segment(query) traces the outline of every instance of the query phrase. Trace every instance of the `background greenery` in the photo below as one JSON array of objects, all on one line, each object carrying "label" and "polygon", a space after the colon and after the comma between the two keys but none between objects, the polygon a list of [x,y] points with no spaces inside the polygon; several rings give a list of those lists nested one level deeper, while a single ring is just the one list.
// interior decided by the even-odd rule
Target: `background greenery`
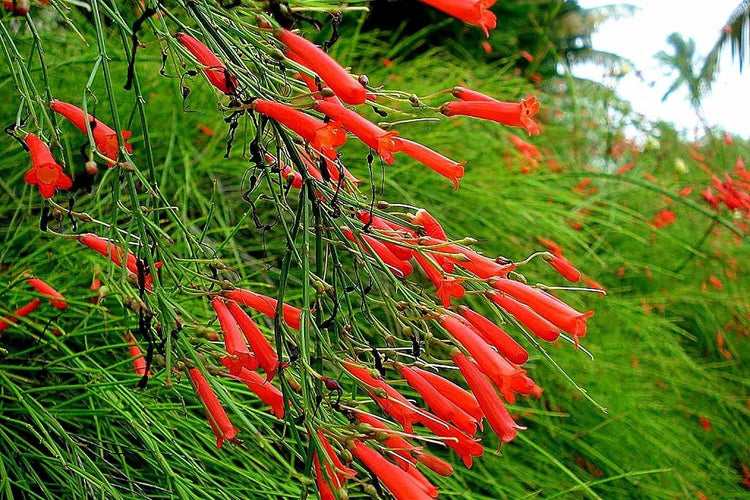
[{"label": "background greenery", "polygon": [[[737,497],[747,493],[742,466],[750,462],[750,356],[749,247],[726,212],[717,217],[697,194],[710,183],[710,174],[732,170],[739,154],[750,160],[750,143],[737,137],[729,147],[719,135],[689,144],[668,124],[649,124],[605,88],[546,70],[538,86],[527,78],[541,69],[521,63],[520,50],[530,50],[543,61],[565,51],[554,23],[545,23],[559,3],[508,2],[488,56],[477,33],[435,14],[417,27],[365,25],[365,18],[350,14],[330,54],[368,76],[373,84],[425,95],[460,84],[510,101],[534,93],[543,102],[543,134],[530,140],[543,152],[543,159],[532,163],[515,150],[502,126],[463,118],[406,125],[403,133],[454,158],[470,161],[459,190],[413,162],[403,160],[374,175],[377,198],[425,207],[443,222],[450,235],[478,237],[483,251],[519,259],[540,248],[537,237],[555,239],[583,272],[607,288],[609,296],[565,294],[573,305],[596,310],[584,343],[594,360],[561,341],[549,348],[556,363],[608,411],[604,413],[580,396],[540,354],[532,356],[530,373],[545,390],[540,401],[525,399],[512,408],[529,429],[496,454],[497,440],[487,436],[485,456],[448,479],[431,476],[445,498],[501,498],[573,496],[612,498]],[[71,303],[63,314],[47,306],[0,338],[0,489],[7,497],[149,497],[258,498],[298,497],[311,482],[296,472],[283,440],[274,439],[275,419],[242,388],[227,382],[224,389],[245,403],[230,408],[244,444],[217,449],[190,383],[158,374],[145,389],[138,389],[122,333],[134,322],[114,295],[92,305],[88,288],[97,265],[106,285],[117,291],[117,272],[76,245],[39,232],[40,197],[21,181],[29,160],[17,143],[5,135],[0,138],[1,300],[3,314],[32,297],[17,279],[24,270],[52,280]],[[176,67],[161,76],[158,44],[150,44],[138,53],[138,71],[152,129],[150,135],[161,185],[191,228],[210,220],[207,241],[215,244],[234,234],[226,249],[241,276],[269,289],[277,276],[282,238],[278,229],[258,230],[241,195],[248,162],[240,156],[244,139],[240,134],[231,159],[225,160],[227,124],[216,109],[214,91],[199,77],[185,80],[192,92],[183,103]],[[53,11],[35,11],[56,98],[79,100],[96,51],[59,23]],[[24,58],[32,52],[34,41],[22,22],[5,17],[1,24]],[[110,208],[98,190],[77,196],[94,218],[106,218]],[[364,149],[349,144],[344,161],[357,176],[368,178]],[[132,95],[117,87],[122,119],[137,131]],[[676,212],[676,223],[658,230],[650,222],[666,207]],[[9,98],[0,101],[0,116],[5,125],[14,120],[18,104]],[[637,128],[646,140],[637,148],[624,140],[625,127]],[[112,53],[114,80],[123,82],[127,61]],[[6,67],[0,69],[1,95],[13,95],[13,82]],[[65,164],[84,180],[81,157],[71,153]],[[196,298],[191,304],[207,325],[211,316],[205,302]],[[263,224],[275,218],[271,203],[255,207]],[[184,334],[200,339],[203,325],[188,325]],[[93,94],[104,96],[102,80],[93,81]],[[631,160],[635,166],[621,176],[614,172]],[[101,167],[96,183],[116,174]],[[708,283],[711,276],[721,279],[721,291]],[[27,58],[28,71],[39,76],[39,68]],[[554,277],[539,264],[539,277]],[[679,194],[684,187],[695,188],[685,198]],[[519,45],[531,33],[537,42]],[[67,144],[67,151],[77,151],[81,144]],[[445,47],[431,43],[437,35]]]}]

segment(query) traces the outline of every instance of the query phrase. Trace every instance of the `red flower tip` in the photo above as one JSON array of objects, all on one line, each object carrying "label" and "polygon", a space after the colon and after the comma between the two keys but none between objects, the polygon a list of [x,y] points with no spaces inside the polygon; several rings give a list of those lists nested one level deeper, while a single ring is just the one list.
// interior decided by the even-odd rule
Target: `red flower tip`
[{"label": "red flower tip", "polygon": [[147,371],[147,365],[146,360],[143,356],[142,352],[132,335],[127,335],[126,340],[129,344],[128,348],[133,362],[134,371],[137,375],[141,376],[150,375]]},{"label": "red flower tip", "polygon": [[[391,226],[385,219],[372,215],[367,210],[360,210],[357,214],[358,219],[363,223],[378,230],[383,234],[393,238],[400,238],[409,233],[403,228],[398,229]],[[383,244],[399,259],[406,261],[410,260],[413,254],[412,249],[393,243],[384,241]]]},{"label": "red flower tip", "polygon": [[72,179],[62,172],[62,167],[55,161],[47,145],[42,142],[35,134],[28,134],[25,139],[25,143],[29,149],[32,163],[32,167],[24,176],[24,181],[30,185],[37,185],[40,193],[43,197],[48,198],[52,197],[57,188],[65,190],[72,188]]},{"label": "red flower tip", "polygon": [[434,495],[427,494],[419,483],[407,472],[387,460],[381,455],[357,440],[352,443],[351,453],[368,469],[379,479],[397,500],[430,500]]},{"label": "red flower tip", "polygon": [[239,329],[236,320],[221,297],[216,297],[211,301],[211,305],[217,315],[223,335],[227,353],[237,358],[237,363],[233,372],[234,375],[240,367],[244,367],[250,370],[255,370],[259,365],[258,360],[251,354]]},{"label": "red flower tip", "polygon": [[398,136],[398,132],[393,131],[387,132],[358,114],[341,105],[336,102],[321,100],[323,101],[316,101],[315,108],[336,122],[340,123],[347,130],[356,136],[369,147],[375,151],[389,165],[394,162],[393,152],[399,151],[394,138]]},{"label": "red flower tip", "polygon": [[420,369],[416,367],[412,369],[429,382],[447,398],[474,418],[480,424],[484,415],[474,395],[459,386],[437,374]]},{"label": "red flower tip", "polygon": [[[83,133],[87,134],[86,122],[88,121],[94,140],[98,150],[111,161],[108,162],[110,167],[113,167],[116,163],[120,148],[116,131],[89,114],[85,114],[83,110],[71,104],[54,99],[50,106],[53,111],[61,115],[67,119]],[[122,136],[124,141],[124,147],[128,153],[132,153],[132,146],[125,141],[132,136],[131,132],[127,130],[122,130]]]},{"label": "red flower tip", "polygon": [[581,273],[572,264],[572,263],[562,256],[554,255],[546,259],[551,266],[563,277],[567,280],[574,283],[580,281],[581,277]]},{"label": "red flower tip", "polygon": [[334,122],[325,123],[294,108],[275,102],[260,99],[256,99],[252,104],[254,110],[271,118],[291,129],[307,141],[317,150],[333,161],[337,158],[336,148],[342,146],[346,141],[346,132],[338,123]]},{"label": "red flower tip", "polygon": [[50,303],[55,307],[59,309],[64,309],[67,307],[67,303],[61,294],[47,283],[37,278],[29,278],[26,282],[30,285],[39,293],[50,299]]},{"label": "red flower tip", "polygon": [[237,80],[229,73],[224,64],[212,51],[201,42],[193,37],[183,32],[179,32],[173,36],[197,59],[200,64],[204,66],[202,70],[204,74],[208,79],[210,83],[225,94],[230,95],[235,93],[238,86]]},{"label": "red flower tip", "polygon": [[317,46],[298,35],[286,29],[277,30],[276,37],[289,48],[287,55],[293,54],[290,58],[319,75],[329,88],[341,99],[348,104],[356,105],[365,103],[366,97],[366,90],[358,80],[352,77],[349,73],[327,54]]},{"label": "red flower tip", "polygon": [[441,476],[448,477],[454,473],[454,469],[452,465],[431,454],[420,452],[413,452],[419,462]]},{"label": "red flower tip", "polygon": [[243,383],[250,390],[258,396],[263,402],[271,407],[271,413],[279,419],[284,418],[284,400],[283,395],[280,390],[275,387],[254,371],[242,366],[236,361],[229,357],[224,357],[221,362],[223,365],[229,369],[230,374]]},{"label": "red flower tip", "polygon": [[424,3],[444,12],[449,15],[458,19],[468,24],[480,27],[483,31],[485,36],[489,37],[489,31],[497,27],[497,18],[489,9],[497,0],[419,0]]},{"label": "red flower tip", "polygon": [[217,439],[217,449],[221,448],[225,440],[232,441],[238,432],[233,426],[212,388],[201,372],[196,368],[189,369],[189,375],[196,389],[198,395],[206,409],[208,421]]},{"label": "red flower tip", "polygon": [[[514,317],[533,333],[544,340],[551,342],[556,341],[560,334],[560,331],[558,327],[529,307],[515,300],[504,293],[499,293],[489,292],[488,295],[491,300]],[[494,283],[502,282],[503,283],[511,280],[498,280]]]},{"label": "red flower tip", "polygon": [[[223,295],[228,298],[253,309],[271,318],[276,318],[277,299],[243,289],[238,288],[232,290],[224,291]],[[291,328],[299,330],[301,321],[301,310],[288,304],[283,304],[283,314],[284,320]]]},{"label": "red flower tip", "polygon": [[266,381],[272,380],[279,365],[279,361],[278,356],[268,341],[253,321],[238,304],[233,301],[229,301],[228,306],[229,311],[239,326],[252,349],[260,365],[266,373]]},{"label": "red flower tip", "polygon": [[400,259],[382,242],[364,233],[360,233],[358,239],[351,229],[347,227],[340,227],[346,238],[351,241],[358,244],[364,251],[369,253],[371,251],[378,256],[394,275],[401,278],[409,275],[413,272],[413,268],[410,262]]},{"label": "red flower tip", "polygon": [[465,306],[459,306],[459,312],[464,318],[469,321],[487,342],[497,348],[500,353],[513,363],[520,365],[524,364],[528,359],[528,352],[522,347],[511,337],[497,325],[485,317]]},{"label": "red flower tip", "polygon": [[455,188],[458,189],[459,185],[459,180],[464,176],[464,168],[466,161],[458,163],[426,147],[415,142],[400,138],[396,138],[397,150],[404,153],[419,162],[430,168],[439,174],[449,179],[453,182]]}]

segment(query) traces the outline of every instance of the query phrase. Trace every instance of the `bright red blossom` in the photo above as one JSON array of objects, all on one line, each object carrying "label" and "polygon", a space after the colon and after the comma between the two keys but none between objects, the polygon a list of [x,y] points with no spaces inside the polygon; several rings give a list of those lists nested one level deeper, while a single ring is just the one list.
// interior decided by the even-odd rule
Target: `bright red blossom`
[{"label": "bright red blossom", "polygon": [[227,308],[239,326],[245,337],[252,348],[253,352],[259,363],[266,373],[266,381],[272,380],[279,365],[278,355],[254,322],[236,302],[230,301]]},{"label": "bright red blossom", "polygon": [[67,303],[64,297],[55,289],[45,282],[37,278],[29,278],[26,282],[30,285],[39,293],[50,299],[50,303],[55,307],[59,309],[64,309],[67,307]]},{"label": "bright red blossom", "polygon": [[62,167],[55,161],[48,147],[34,134],[28,134],[24,141],[30,152],[32,167],[24,176],[24,180],[28,185],[37,185],[41,195],[46,198],[51,198],[54,194],[56,189],[61,189],[66,190],[72,188],[72,180],[62,171]]},{"label": "bright red blossom", "polygon": [[366,99],[366,93],[365,88],[334,60],[318,47],[300,36],[286,29],[275,32],[277,37],[294,55],[292,59],[318,74],[328,87],[341,99],[348,104],[355,105],[364,103]]},{"label": "bright red blossom", "polygon": [[275,120],[292,130],[306,140],[317,150],[327,157],[333,160],[337,158],[336,148],[342,146],[346,141],[346,133],[337,122],[325,123],[294,108],[278,103],[257,98],[252,104],[254,110]]},{"label": "bright red blossom", "polygon": [[0,332],[2,332],[13,324],[17,323],[19,317],[25,317],[36,309],[41,305],[41,299],[34,299],[30,301],[30,302],[14,311],[13,316],[7,316],[1,319],[0,320]]},{"label": "bright red blossom", "polygon": [[250,352],[234,318],[223,299],[219,297],[215,297],[211,302],[212,307],[216,313],[223,335],[227,353],[237,358],[238,360],[234,374],[242,367],[248,368],[250,370],[255,370],[259,365],[258,361]]},{"label": "bright red blossom", "polygon": [[191,36],[182,32],[178,32],[175,36],[179,43],[183,45],[198,61],[202,65],[206,67],[201,69],[213,86],[228,95],[235,93],[238,85],[237,79],[229,73],[224,64],[211,50],[198,40]]},{"label": "bright red blossom", "polygon": [[259,397],[263,402],[271,407],[271,413],[275,416],[280,419],[284,417],[284,400],[281,391],[268,382],[261,376],[255,372],[243,367],[229,357],[224,357],[221,362],[224,366],[228,368],[231,374]]},{"label": "bright red blossom", "polygon": [[574,283],[578,282],[581,278],[581,273],[572,264],[572,263],[562,256],[556,256],[554,255],[546,259],[549,264],[563,277],[567,280]]},{"label": "bright red blossom", "polygon": [[489,31],[497,27],[497,17],[488,9],[495,4],[496,0],[419,0],[464,22],[481,28],[486,36],[489,37]]},{"label": "bright red blossom", "polygon": [[448,399],[474,418],[480,424],[484,415],[474,395],[459,386],[437,374],[415,367],[412,369],[429,382]]},{"label": "bright red blossom", "polygon": [[208,421],[217,438],[217,449],[221,448],[225,440],[232,441],[238,432],[233,426],[213,390],[199,369],[193,367],[189,372],[190,377],[196,389],[198,395],[206,409]]},{"label": "bright red blossom", "polygon": [[560,330],[553,324],[530,308],[506,295],[502,293],[489,292],[488,295],[492,301],[505,310],[519,321],[536,335],[545,340],[551,342],[555,341],[560,336]]},{"label": "bright red blossom", "polygon": [[498,122],[509,126],[525,128],[529,136],[540,134],[539,126],[531,119],[538,113],[540,105],[534,96],[516,103],[492,100],[470,101],[454,101],[446,103],[441,107],[440,111],[447,116],[463,115]]},{"label": "bright red blossom", "polygon": [[457,190],[459,184],[458,181],[464,176],[464,167],[466,161],[458,163],[424,146],[409,140],[401,138],[396,138],[395,141],[397,145],[398,151],[402,152],[435,171],[439,174],[451,180]]},{"label": "bright red blossom", "polygon": [[[236,289],[224,291],[223,295],[228,298],[240,303],[257,311],[271,318],[276,318],[277,299],[243,289],[237,288]],[[288,326],[294,329],[299,329],[301,320],[301,310],[288,304],[283,304],[283,317]]]},{"label": "bright red blossom", "polygon": [[458,310],[463,317],[470,322],[481,335],[485,341],[497,348],[500,353],[513,363],[520,365],[524,364],[528,359],[528,352],[522,347],[511,337],[497,325],[485,317],[465,306],[459,306]]},{"label": "bright red blossom", "polygon": [[421,486],[414,478],[394,464],[388,461],[381,455],[359,441],[355,440],[352,445],[351,451],[353,455],[379,479],[397,500],[428,500],[433,497],[424,492]]},{"label": "bright red blossom", "polygon": [[[71,104],[57,100],[53,100],[50,108],[67,119],[83,133],[87,134],[86,122],[88,121],[98,151],[110,160],[109,165],[110,167],[114,166],[118,156],[120,148],[117,132],[102,122],[96,119],[91,115],[86,113],[81,109]],[[132,146],[126,140],[132,136],[131,132],[127,130],[122,130],[122,137],[125,142],[123,145],[128,153],[132,153]]]}]

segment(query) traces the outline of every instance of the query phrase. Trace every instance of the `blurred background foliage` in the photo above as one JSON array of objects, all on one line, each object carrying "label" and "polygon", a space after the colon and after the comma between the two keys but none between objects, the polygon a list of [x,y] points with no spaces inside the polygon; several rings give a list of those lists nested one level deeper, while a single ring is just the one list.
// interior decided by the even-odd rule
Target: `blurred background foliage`
[{"label": "blurred background foliage", "polygon": [[[450,478],[430,476],[445,498],[591,497],[596,498],[729,498],[747,495],[750,482],[750,315],[748,271],[750,252],[741,214],[713,211],[698,195],[717,176],[733,170],[740,155],[750,160],[750,142],[736,136],[729,145],[720,131],[690,144],[667,123],[649,123],[604,86],[572,78],[565,67],[580,59],[616,60],[618,56],[596,53],[589,36],[605,16],[626,14],[628,6],[587,12],[572,1],[503,1],[494,6],[500,24],[485,47],[482,34],[415,1],[372,1],[370,13],[346,13],[331,55],[369,77],[371,84],[424,96],[459,84],[509,101],[534,93],[542,102],[542,135],[527,140],[539,149],[538,157],[527,157],[512,145],[509,129],[463,118],[403,125],[409,136],[469,164],[459,190],[413,162],[401,161],[369,179],[365,150],[350,142],[343,157],[354,174],[373,181],[375,198],[425,207],[444,223],[450,235],[475,237],[484,252],[520,259],[541,247],[537,238],[553,238],[580,269],[608,291],[608,296],[565,293],[572,305],[595,310],[584,345],[595,359],[561,341],[548,348],[558,365],[609,411],[605,414],[582,398],[542,355],[531,356],[531,373],[545,390],[540,401],[524,399],[511,408],[529,429],[497,453],[497,440],[487,436],[485,456]],[[47,306],[38,316],[4,332],[0,342],[0,490],[7,497],[295,498],[312,491],[309,479],[299,476],[282,443],[266,438],[276,421],[237,384],[225,383],[225,391],[247,402],[229,408],[245,443],[218,451],[190,384],[157,376],[145,389],[137,389],[122,333],[133,324],[120,303],[109,297],[91,305],[88,287],[100,259],[38,232],[40,201],[21,180],[28,157],[8,135],[0,137],[2,314],[31,298],[15,278],[24,270],[53,278],[72,305],[63,317]],[[261,290],[275,281],[283,239],[279,230],[259,231],[241,194],[249,163],[241,154],[244,138],[239,134],[232,157],[225,161],[227,126],[208,85],[200,77],[184,79],[192,92],[183,102],[177,73],[160,76],[161,55],[157,44],[145,37],[147,47],[138,53],[138,68],[152,128],[151,137],[163,189],[195,228],[210,220],[207,241],[215,244],[235,235],[225,249],[240,275]],[[66,27],[52,9],[36,8],[32,12],[49,60],[56,97],[76,99],[96,53]],[[33,38],[22,21],[6,17],[1,22],[24,56],[31,53]],[[81,158],[74,155],[64,160],[82,187],[88,183]],[[210,324],[209,308],[197,299],[192,306],[204,312],[205,324],[187,326],[186,334],[200,336]],[[0,102],[3,125],[14,120],[17,103],[7,97]],[[127,62],[121,55],[111,54],[115,81],[123,81]],[[0,66],[0,89],[6,97],[14,93],[7,68]],[[71,14],[86,37],[92,35],[83,8]],[[317,42],[330,38],[330,15],[314,14],[324,26]],[[139,128],[130,106],[121,106],[122,117],[134,131]],[[270,204],[256,207],[262,225],[274,219]],[[96,217],[98,209],[96,189],[86,205]],[[673,212],[674,222],[656,223],[664,210]],[[117,88],[122,103],[132,103],[133,95]],[[106,285],[115,269],[98,269]],[[101,81],[94,81],[93,93],[103,95]]]}]

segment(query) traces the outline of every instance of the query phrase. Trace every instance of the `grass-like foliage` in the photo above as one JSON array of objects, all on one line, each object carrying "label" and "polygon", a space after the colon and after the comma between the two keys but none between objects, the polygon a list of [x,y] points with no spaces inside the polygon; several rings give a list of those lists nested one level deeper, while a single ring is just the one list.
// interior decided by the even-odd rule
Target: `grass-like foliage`
[{"label": "grass-like foliage", "polygon": [[[365,3],[328,1],[214,3],[194,0],[142,5],[112,0],[52,2],[21,17],[6,11],[0,21],[2,124],[0,176],[0,492],[7,498],[278,498],[436,495],[446,498],[592,497],[611,498],[738,497],[750,487],[749,303],[746,185],[738,158],[750,158],[748,141],[707,138],[689,145],[667,124],[648,124],[608,90],[569,78],[530,83],[513,69],[533,54],[494,54],[489,65],[480,46],[443,49],[424,42],[433,29],[364,32]],[[351,134],[345,146],[325,104],[354,101],[364,89],[373,95],[349,108],[383,129],[368,146]],[[454,114],[445,102],[462,102],[457,85],[501,99],[499,123]],[[279,27],[294,25],[342,65],[367,78],[336,80]],[[436,380],[419,385],[419,369],[448,378],[477,395],[480,419],[472,416],[471,405],[448,406]],[[500,342],[472,322],[465,305],[490,319],[514,340]],[[540,100],[539,136],[526,119],[510,118],[507,110],[532,104]],[[596,312],[582,332],[558,316],[574,310]],[[405,137],[464,164],[408,151]],[[584,274],[580,283],[566,285],[553,266],[575,281],[560,252]],[[555,315],[503,285],[554,303]],[[504,33],[501,22],[494,46],[509,48],[519,33]],[[53,301],[32,277],[43,279],[65,298]],[[642,144],[625,139],[625,130],[640,132]]]}]

